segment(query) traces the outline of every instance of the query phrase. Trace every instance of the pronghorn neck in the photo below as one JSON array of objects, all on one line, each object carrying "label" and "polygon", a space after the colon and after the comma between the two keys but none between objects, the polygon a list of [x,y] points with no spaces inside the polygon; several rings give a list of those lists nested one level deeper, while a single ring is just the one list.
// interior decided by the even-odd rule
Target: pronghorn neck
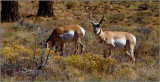
[{"label": "pronghorn neck", "polygon": [[103,33],[103,30],[101,28],[100,31],[95,35],[101,37]]}]

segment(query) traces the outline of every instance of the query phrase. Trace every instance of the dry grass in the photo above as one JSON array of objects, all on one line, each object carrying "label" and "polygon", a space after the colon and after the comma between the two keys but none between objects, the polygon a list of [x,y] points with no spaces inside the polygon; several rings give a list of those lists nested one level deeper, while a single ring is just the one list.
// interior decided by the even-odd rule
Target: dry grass
[{"label": "dry grass", "polygon": [[[159,71],[158,60],[159,42],[158,38],[159,34],[158,30],[159,22],[159,14],[157,14],[158,8],[158,2],[154,2],[150,1],[146,2],[131,2],[129,1],[125,2],[121,2],[91,1],[87,1],[83,2],[73,1],[66,2],[60,1],[55,1],[53,5],[54,12],[55,16],[49,18],[47,17],[35,17],[38,7],[38,2],[30,1],[29,2],[19,1],[19,10],[21,18],[19,21],[11,23],[1,23],[2,29],[1,38],[1,65],[2,81],[60,81],[98,81],[158,81]],[[44,41],[48,38],[53,29],[64,25],[71,24],[77,24],[83,27],[86,31],[86,35],[82,42],[85,47],[85,52],[84,56],[77,54],[73,54],[74,50],[74,43],[66,43],[64,51],[67,57],[60,57],[58,53],[54,53],[52,49],[47,66],[41,70],[35,70],[35,65],[32,60],[34,52],[35,42],[36,35],[35,34],[37,23],[44,29],[48,28],[48,32],[45,33]],[[130,60],[126,53],[119,51],[113,51],[112,59],[105,59],[102,57],[103,51],[100,49],[92,30],[91,24],[88,18],[90,13],[94,13],[92,16],[93,20],[98,22],[102,15],[101,14],[106,15],[102,24],[102,29],[105,31],[110,30],[115,31],[124,31],[129,32],[135,35],[137,39],[137,42],[135,50],[136,61],[136,65],[134,66],[129,63]],[[40,37],[38,40],[37,59],[41,54],[42,52],[40,43],[42,42]],[[46,49],[45,51],[46,55],[49,50]],[[26,72],[25,68],[31,70]],[[57,63],[60,59],[61,61]]]}]

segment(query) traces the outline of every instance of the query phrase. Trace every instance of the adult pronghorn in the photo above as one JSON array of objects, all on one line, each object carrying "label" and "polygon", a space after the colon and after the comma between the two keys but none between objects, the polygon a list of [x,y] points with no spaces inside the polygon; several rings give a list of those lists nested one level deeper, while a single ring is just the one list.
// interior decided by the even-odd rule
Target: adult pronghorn
[{"label": "adult pronghorn", "polygon": [[81,39],[83,38],[85,34],[85,30],[80,26],[76,25],[67,25],[54,29],[52,33],[46,42],[47,46],[47,48],[50,48],[49,44],[50,45],[52,45],[52,47],[56,46],[56,53],[59,45],[60,46],[61,56],[63,55],[63,51],[64,43],[69,42],[75,42],[75,53],[77,53],[78,46],[77,46],[78,44],[81,48],[81,52],[82,54],[84,50],[83,48],[83,44],[81,43]]},{"label": "adult pronghorn", "polygon": [[97,39],[99,40],[102,50],[103,48],[104,54],[104,58],[106,58],[106,48],[110,49],[109,50],[109,58],[111,58],[111,53],[113,49],[122,49],[132,58],[133,62],[134,63],[135,63],[134,50],[134,48],[136,44],[136,40],[135,36],[127,32],[113,31],[105,31],[103,32],[102,28],[101,30],[101,25],[104,18],[104,14],[103,16],[99,23],[94,23],[89,14],[89,18],[92,24],[93,30],[93,31],[98,38]]}]

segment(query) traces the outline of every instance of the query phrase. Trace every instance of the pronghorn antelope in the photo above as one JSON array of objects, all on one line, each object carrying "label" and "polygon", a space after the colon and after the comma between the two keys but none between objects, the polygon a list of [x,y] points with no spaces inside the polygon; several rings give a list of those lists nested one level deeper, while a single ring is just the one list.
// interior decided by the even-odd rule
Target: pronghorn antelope
[{"label": "pronghorn antelope", "polygon": [[[61,56],[63,55],[63,51],[64,43],[69,42],[75,42],[75,53],[77,53],[78,46],[76,45],[79,45],[81,49],[81,53],[83,53],[84,49],[83,48],[83,44],[81,43],[81,39],[83,38],[85,34],[85,30],[80,26],[76,25],[67,25],[54,29],[52,33],[46,42],[47,46],[47,48],[54,47],[54,46],[56,47],[56,51],[54,52],[57,52],[58,46],[60,46]],[[51,45],[53,46],[50,46]]]},{"label": "pronghorn antelope", "polygon": [[131,63],[135,63],[134,50],[134,48],[136,44],[136,40],[135,36],[127,32],[113,31],[105,31],[103,32],[102,28],[101,30],[101,25],[104,18],[104,14],[103,16],[99,23],[94,23],[93,20],[92,20],[90,15],[89,14],[89,18],[92,24],[93,30],[93,31],[98,38],[96,39],[98,39],[100,43],[100,47],[103,49],[104,53],[104,58],[106,58],[106,48],[110,49],[109,50],[109,58],[111,58],[111,53],[113,49],[122,49],[131,57],[133,62]]}]

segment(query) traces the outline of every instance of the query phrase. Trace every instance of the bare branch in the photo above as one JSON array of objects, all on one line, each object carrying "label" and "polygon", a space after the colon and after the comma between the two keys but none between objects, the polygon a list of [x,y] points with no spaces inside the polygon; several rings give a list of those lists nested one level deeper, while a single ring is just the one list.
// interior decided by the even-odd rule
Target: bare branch
[{"label": "bare branch", "polygon": [[37,27],[36,38],[35,47],[33,60],[35,61],[36,52],[36,48],[38,36],[38,25]]},{"label": "bare branch", "polygon": [[48,54],[47,57],[46,62],[44,62],[45,64],[43,65],[46,65],[48,60],[48,58],[50,54],[50,50],[52,49],[52,45],[50,45],[50,49]]},{"label": "bare branch", "polygon": [[[50,54],[51,48],[52,50],[52,45],[49,46],[51,46],[49,52],[47,56],[47,58],[45,58],[45,55],[44,44],[43,40],[45,35],[45,32],[42,28],[41,33],[41,38],[42,42],[41,40],[42,44],[42,52],[41,57],[36,60],[35,59],[37,46],[38,36],[40,28],[41,28],[40,25],[37,25],[37,29],[36,36],[35,48],[33,60],[36,65],[36,67],[38,70],[42,70],[42,68],[46,65],[49,58],[48,58]],[[39,60],[40,58],[40,62]],[[48,27],[47,28],[48,30]]]},{"label": "bare branch", "polygon": [[39,65],[38,63],[39,57],[36,62],[36,60],[34,60],[34,61],[36,65],[36,69]]},{"label": "bare branch", "polygon": [[42,31],[42,54],[41,61],[41,65],[42,65],[44,61],[45,55],[43,49],[44,51],[43,46],[43,28]]}]

